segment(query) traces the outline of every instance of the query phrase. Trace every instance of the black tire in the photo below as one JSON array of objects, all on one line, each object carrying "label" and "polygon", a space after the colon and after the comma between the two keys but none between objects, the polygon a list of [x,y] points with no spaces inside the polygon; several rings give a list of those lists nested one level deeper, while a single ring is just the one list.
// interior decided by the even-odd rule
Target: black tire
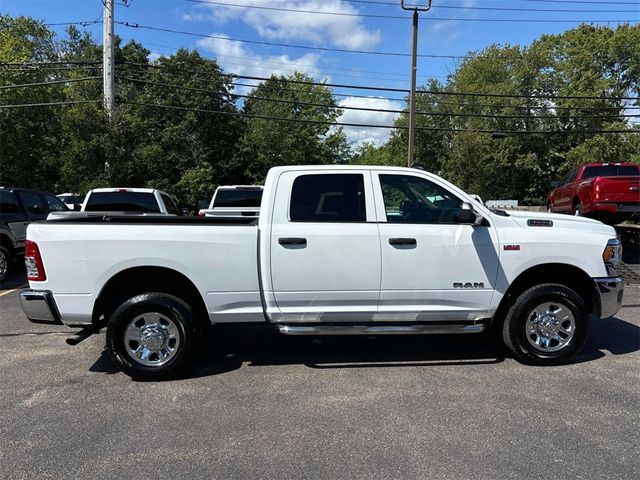
[{"label": "black tire", "polygon": [[573,208],[573,212],[574,216],[580,216],[580,217],[584,216],[583,213],[583,211],[581,203],[576,203]]},{"label": "black tire", "polygon": [[[573,290],[565,286],[557,284],[541,284],[527,290],[517,297],[507,312],[502,329],[502,336],[504,344],[517,360],[525,364],[540,365],[557,365],[565,362],[582,348],[587,338],[589,317],[589,311],[583,299]],[[549,349],[560,347],[560,342],[554,340],[558,345],[547,345],[547,349],[542,346],[536,347],[531,343],[537,338],[536,334],[528,335],[527,331],[528,323],[534,317],[534,308],[545,303],[559,304],[563,308],[567,308],[574,320],[573,332],[567,343],[556,351],[549,351]]]},{"label": "black tire", "polygon": [[[156,380],[174,378],[188,367],[197,350],[200,334],[200,327],[193,315],[193,310],[190,305],[178,298],[164,293],[145,293],[129,299],[122,304],[112,315],[107,325],[106,338],[106,346],[112,360],[127,374],[133,378],[144,380]],[[164,363],[156,365],[145,365],[143,360],[136,359],[129,351],[133,349],[132,343],[126,344],[126,332],[136,318],[145,317],[145,313],[151,315],[159,314],[165,322],[172,323],[172,331],[176,332],[175,348],[171,351],[169,359]],[[153,362],[152,353],[146,361]],[[142,319],[145,329],[150,326]],[[163,361],[157,353],[159,363]]]},{"label": "black tire", "polygon": [[13,259],[8,249],[4,246],[0,246],[0,282],[4,282],[9,275],[12,269],[12,265]]}]

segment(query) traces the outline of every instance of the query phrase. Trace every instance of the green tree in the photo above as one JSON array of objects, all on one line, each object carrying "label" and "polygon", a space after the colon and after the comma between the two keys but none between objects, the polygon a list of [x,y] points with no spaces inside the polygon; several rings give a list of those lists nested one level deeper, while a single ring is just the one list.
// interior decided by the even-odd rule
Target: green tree
[{"label": "green tree", "polygon": [[[290,76],[273,76],[254,89],[245,103],[243,112],[251,116],[246,119],[246,129],[237,154],[237,163],[243,166],[248,179],[255,182],[263,181],[269,168],[279,165],[345,163],[348,159],[349,152],[343,129],[333,129],[330,124],[336,121],[341,112],[330,90],[326,87],[309,83],[314,81],[308,75],[297,73]],[[289,119],[294,121],[281,121],[269,117]]]}]

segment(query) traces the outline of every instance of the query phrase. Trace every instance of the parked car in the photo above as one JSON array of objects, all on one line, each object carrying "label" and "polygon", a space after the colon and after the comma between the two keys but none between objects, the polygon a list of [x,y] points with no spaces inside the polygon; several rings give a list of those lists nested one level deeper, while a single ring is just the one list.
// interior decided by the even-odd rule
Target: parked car
[{"label": "parked car", "polygon": [[552,182],[553,190],[548,194],[547,211],[599,218],[605,220],[622,221],[640,213],[640,167],[632,163],[593,163],[575,168],[568,172],[560,182]]},{"label": "parked car", "polygon": [[181,213],[172,197],[168,194],[157,189],[141,188],[97,188],[89,191],[86,196],[81,208],[81,212],[114,212],[144,214],[180,215]]},{"label": "parked car", "polygon": [[238,216],[251,217],[255,218],[259,216],[261,199],[264,187],[257,186],[229,185],[231,186],[219,186],[216,190],[213,196],[208,209],[203,209],[199,211],[199,217],[231,217]]},{"label": "parked car", "polygon": [[84,195],[77,194],[71,193],[65,193],[57,195],[57,198],[61,200],[69,209],[75,211],[79,211],[84,200]]},{"label": "parked car", "polygon": [[26,262],[31,289],[21,292],[21,305],[28,319],[85,328],[67,341],[73,343],[106,325],[107,349],[112,359],[128,374],[146,379],[173,376],[190,362],[207,324],[269,324],[286,335],[477,333],[494,327],[514,357],[525,363],[548,365],[563,363],[580,350],[586,339],[591,313],[605,319],[619,311],[624,285],[617,269],[622,251],[613,228],[591,219],[543,213],[492,211],[455,186],[428,172],[409,168],[370,166],[289,166],[273,168],[268,172],[259,219],[238,217],[214,218],[98,216],[38,223],[29,226]]},{"label": "parked car", "polygon": [[33,221],[44,220],[50,212],[59,212],[68,211],[68,207],[51,193],[19,188],[0,187],[0,281],[4,281],[11,271],[14,261],[22,256],[24,252],[27,225]]}]

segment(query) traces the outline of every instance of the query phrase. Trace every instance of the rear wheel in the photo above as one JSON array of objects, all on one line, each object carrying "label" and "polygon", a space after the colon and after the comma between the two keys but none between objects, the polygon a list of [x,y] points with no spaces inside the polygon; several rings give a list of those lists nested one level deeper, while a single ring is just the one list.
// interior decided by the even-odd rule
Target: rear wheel
[{"label": "rear wheel", "polygon": [[135,378],[144,379],[164,379],[176,376],[188,366],[196,349],[199,332],[198,324],[194,318],[192,309],[187,303],[176,297],[161,293],[146,293],[132,298],[123,303],[113,314],[107,325],[106,342],[109,353],[114,362],[120,366],[124,372]]},{"label": "rear wheel", "polygon": [[0,246],[0,282],[5,281],[9,274],[11,269],[12,258],[7,248],[3,246]]},{"label": "rear wheel", "polygon": [[504,342],[515,358],[524,363],[539,365],[553,365],[562,363],[581,349],[587,337],[589,312],[584,300],[573,290],[562,285],[554,284],[543,284],[531,288],[521,294],[509,309],[506,315],[502,333]]}]

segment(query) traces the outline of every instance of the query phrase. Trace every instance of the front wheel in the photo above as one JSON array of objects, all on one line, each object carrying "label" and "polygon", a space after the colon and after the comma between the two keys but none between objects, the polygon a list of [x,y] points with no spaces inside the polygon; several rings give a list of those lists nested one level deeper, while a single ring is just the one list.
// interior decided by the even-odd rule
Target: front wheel
[{"label": "front wheel", "polygon": [[506,315],[502,333],[504,343],[516,359],[524,363],[538,365],[556,365],[564,362],[582,348],[587,337],[589,311],[583,299],[573,289],[557,284],[543,284],[531,288],[520,295],[509,309]]},{"label": "front wheel", "polygon": [[191,307],[179,298],[164,293],[146,293],[129,299],[116,310],[107,324],[106,340],[107,348],[112,359],[124,372],[135,378],[153,380],[175,377],[188,366],[196,348],[199,330]]}]

